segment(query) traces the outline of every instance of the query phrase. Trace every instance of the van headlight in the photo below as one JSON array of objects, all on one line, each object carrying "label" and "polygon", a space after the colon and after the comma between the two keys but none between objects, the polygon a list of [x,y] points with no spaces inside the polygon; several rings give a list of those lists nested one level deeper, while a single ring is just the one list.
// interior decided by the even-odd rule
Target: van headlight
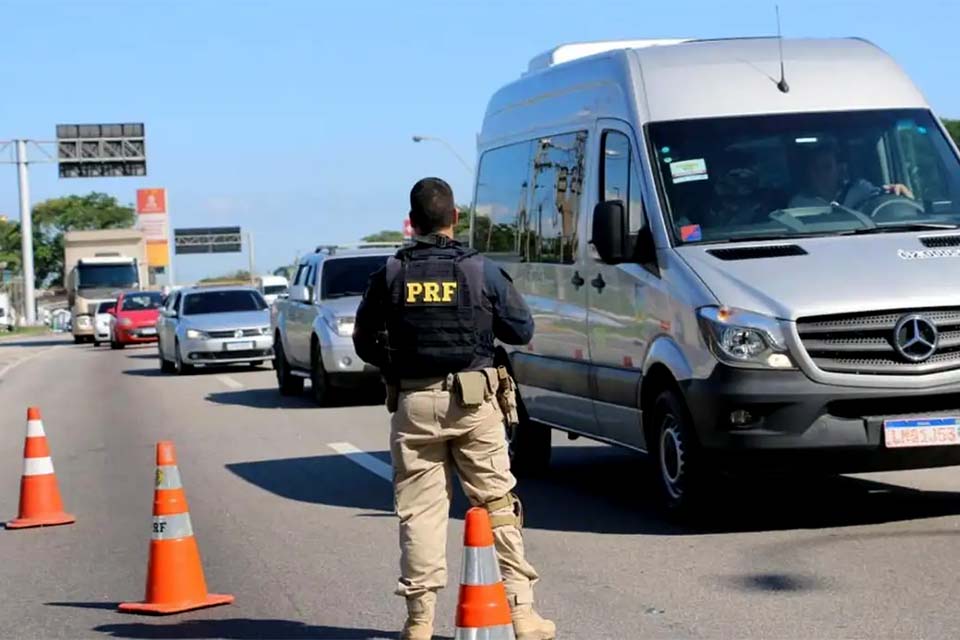
[{"label": "van headlight", "polygon": [[340,337],[351,337],[353,334],[355,323],[355,318],[351,317],[327,317],[327,323]]},{"label": "van headlight", "polygon": [[697,312],[702,331],[713,353],[721,362],[734,366],[754,368],[785,369],[797,368],[790,356],[785,337],[779,321],[773,318],[745,311],[723,307],[703,307]]}]

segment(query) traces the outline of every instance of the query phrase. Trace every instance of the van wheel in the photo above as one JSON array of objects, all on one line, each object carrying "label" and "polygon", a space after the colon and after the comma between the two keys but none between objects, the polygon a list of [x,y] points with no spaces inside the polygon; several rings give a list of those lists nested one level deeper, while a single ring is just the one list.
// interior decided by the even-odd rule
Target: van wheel
[{"label": "van wheel", "polygon": [[546,471],[549,466],[552,450],[551,440],[552,432],[550,428],[543,424],[531,420],[526,410],[518,389],[517,398],[519,424],[507,427],[507,438],[511,462],[511,470],[518,475],[534,475]]},{"label": "van wheel", "polygon": [[652,413],[653,427],[649,432],[650,438],[648,449],[652,459],[651,471],[653,484],[657,487],[660,506],[670,515],[682,519],[693,516],[702,505],[702,500],[708,474],[704,457],[697,441],[690,416],[683,401],[675,391],[667,390],[657,395]]},{"label": "van wheel", "polygon": [[282,344],[282,341],[278,335],[275,339],[275,352],[274,365],[279,391],[282,396],[292,396],[301,394],[303,392],[304,380],[292,374],[291,369],[286,359]]}]

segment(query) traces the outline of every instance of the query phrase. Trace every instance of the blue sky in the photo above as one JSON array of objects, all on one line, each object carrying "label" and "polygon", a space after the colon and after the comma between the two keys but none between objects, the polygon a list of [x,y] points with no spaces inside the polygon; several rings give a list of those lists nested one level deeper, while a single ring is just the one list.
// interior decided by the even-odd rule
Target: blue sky
[{"label": "blue sky", "polygon": [[[349,242],[378,229],[402,227],[410,184],[423,175],[441,175],[451,182],[461,202],[470,201],[471,176],[441,144],[412,144],[413,133],[444,137],[473,164],[476,137],[490,93],[519,76],[531,57],[557,44],[572,41],[653,37],[715,37],[772,34],[775,30],[773,2],[568,0],[284,1],[88,1],[0,0],[0,140],[17,137],[51,139],[56,123],[145,121],[149,163],[147,179],[58,180],[54,165],[37,165],[30,171],[33,201],[64,194],[100,190],[132,203],[137,187],[167,187],[174,227],[238,224],[255,233],[258,270],[268,271],[322,242]],[[865,1],[780,0],[785,36],[863,36],[885,48],[906,68],[940,115],[960,117],[957,28],[960,23],[960,1]],[[177,257],[177,279],[183,281],[246,266],[244,255]],[[0,215],[17,218],[16,174],[13,166],[0,165]]]}]

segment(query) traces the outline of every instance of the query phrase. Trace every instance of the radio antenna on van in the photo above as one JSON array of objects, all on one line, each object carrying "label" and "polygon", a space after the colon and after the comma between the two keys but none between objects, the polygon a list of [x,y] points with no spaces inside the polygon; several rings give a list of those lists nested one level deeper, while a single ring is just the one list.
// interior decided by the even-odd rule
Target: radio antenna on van
[{"label": "radio antenna on van", "polygon": [[783,42],[779,5],[775,5],[777,24],[777,35],[779,47],[780,71],[780,79],[777,83],[777,88],[784,94],[788,93],[790,89],[785,77],[785,71],[783,51]]}]

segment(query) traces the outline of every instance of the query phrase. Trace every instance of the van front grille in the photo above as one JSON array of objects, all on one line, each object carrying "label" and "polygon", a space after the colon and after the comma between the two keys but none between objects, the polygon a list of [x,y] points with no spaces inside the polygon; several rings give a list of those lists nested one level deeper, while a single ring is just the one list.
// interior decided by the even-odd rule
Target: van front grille
[{"label": "van front grille", "polygon": [[[940,309],[887,311],[801,318],[797,322],[797,327],[804,349],[821,371],[853,374],[894,375],[922,375],[960,369],[960,308]],[[926,359],[914,361],[903,355],[896,345],[895,331],[900,320],[909,316],[918,316],[933,325],[937,332],[936,347]]]}]

